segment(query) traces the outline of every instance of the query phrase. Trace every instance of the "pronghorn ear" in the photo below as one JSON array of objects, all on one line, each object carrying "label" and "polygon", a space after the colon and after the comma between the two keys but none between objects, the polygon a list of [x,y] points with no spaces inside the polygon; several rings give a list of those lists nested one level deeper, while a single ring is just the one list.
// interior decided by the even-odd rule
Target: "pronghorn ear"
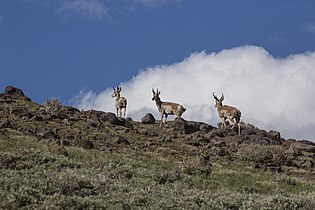
[{"label": "pronghorn ear", "polygon": [[157,87],[157,94],[160,95],[160,92]]},{"label": "pronghorn ear", "polygon": [[115,88],[116,87],[112,87],[114,91],[116,91]]},{"label": "pronghorn ear", "polygon": [[152,89],[152,93],[155,94],[155,92],[153,88]]},{"label": "pronghorn ear", "polygon": [[118,89],[119,87],[119,93],[121,91],[121,87],[119,85]]}]

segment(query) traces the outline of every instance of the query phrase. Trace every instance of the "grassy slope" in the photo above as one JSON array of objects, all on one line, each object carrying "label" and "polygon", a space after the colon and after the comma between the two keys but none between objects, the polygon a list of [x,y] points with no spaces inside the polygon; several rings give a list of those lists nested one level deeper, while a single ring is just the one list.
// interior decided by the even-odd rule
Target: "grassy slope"
[{"label": "grassy slope", "polygon": [[254,208],[277,209],[314,209],[315,203],[315,180],[299,174],[274,173],[269,171],[255,170],[239,160],[233,162],[223,158],[210,157],[212,167],[208,164],[202,164],[199,157],[194,155],[194,148],[177,142],[161,142],[149,145],[153,149],[143,149],[135,148],[135,145],[144,145],[147,140],[143,138],[136,138],[131,133],[128,138],[133,144],[125,145],[121,150],[113,151],[87,150],[75,147],[61,147],[55,144],[39,141],[31,137],[23,136],[17,132],[9,129],[7,134],[0,134],[0,208],[5,209],[27,208],[40,209],[162,209],[245,209]]}]

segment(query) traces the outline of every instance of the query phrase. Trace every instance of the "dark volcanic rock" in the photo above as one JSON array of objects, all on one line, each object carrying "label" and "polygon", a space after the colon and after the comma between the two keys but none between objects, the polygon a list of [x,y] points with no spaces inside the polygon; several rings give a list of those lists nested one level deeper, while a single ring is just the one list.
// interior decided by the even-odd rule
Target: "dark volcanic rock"
[{"label": "dark volcanic rock", "polygon": [[32,117],[31,120],[38,121],[49,121],[51,118],[51,116],[47,115],[36,115]]},{"label": "dark volcanic rock", "polygon": [[99,111],[91,109],[91,110],[86,111],[83,113],[86,117],[86,118],[91,120],[94,121],[105,122],[107,121],[111,123],[112,124],[117,124],[119,123],[118,119],[115,114],[111,113],[106,113],[102,111]]},{"label": "dark volcanic rock", "polygon": [[282,170],[281,166],[278,166],[273,164],[259,163],[255,163],[257,164],[253,165],[253,168],[267,170],[279,173],[280,172],[282,172]]},{"label": "dark volcanic rock", "polygon": [[225,129],[214,129],[208,134],[209,138],[218,137],[222,138],[226,136],[227,134],[227,130]]},{"label": "dark volcanic rock", "polygon": [[257,133],[255,128],[247,127],[242,127],[241,125],[241,135],[245,136],[248,135],[256,135]]},{"label": "dark volcanic rock", "polygon": [[49,128],[45,129],[47,128],[43,129],[40,131],[36,133],[37,137],[47,139],[51,138],[55,138],[56,136],[56,129],[51,129]]},{"label": "dark volcanic rock", "polygon": [[94,143],[93,145],[92,141],[84,139],[81,139],[77,141],[77,145],[85,149],[94,149]]},{"label": "dark volcanic rock", "polygon": [[204,132],[208,132],[214,128],[212,126],[205,123],[200,123],[199,128],[200,131]]},{"label": "dark volcanic rock", "polygon": [[0,128],[12,128],[13,127],[11,123],[8,119],[4,119],[0,121]]},{"label": "dark volcanic rock", "polygon": [[191,121],[187,121],[180,117],[176,117],[173,123],[172,128],[174,128],[175,131],[185,134],[191,134],[198,131],[202,131],[207,132],[213,129],[214,128],[210,125],[207,125],[206,123]]},{"label": "dark volcanic rock", "polygon": [[124,126],[130,128],[132,128],[132,126],[131,122],[123,118],[119,118],[113,113],[100,111],[92,110],[88,110],[83,113],[86,117],[86,118],[91,120],[95,122],[108,122],[112,124],[113,125],[117,125]]},{"label": "dark volcanic rock", "polygon": [[309,159],[305,160],[301,158],[295,158],[297,159],[292,159],[288,161],[287,161],[285,165],[288,166],[299,168],[304,168],[308,169],[314,167],[314,163],[313,161]]},{"label": "dark volcanic rock", "polygon": [[230,156],[230,152],[225,148],[219,148],[217,151],[217,155],[221,157],[226,156]]},{"label": "dark volcanic rock", "polygon": [[120,120],[118,119],[114,113],[104,112],[102,112],[100,116],[100,120],[109,122],[114,125],[120,125],[122,124]]},{"label": "dark volcanic rock", "polygon": [[315,142],[313,142],[305,140],[301,140],[300,142],[304,144],[311,145],[315,146]]},{"label": "dark volcanic rock", "polygon": [[269,132],[269,137],[275,141],[279,142],[283,142],[282,141],[281,137],[280,132],[279,132],[272,130],[270,131]]},{"label": "dark volcanic rock", "polygon": [[25,95],[21,89],[16,88],[12,86],[7,86],[5,89],[5,90],[3,94],[11,97],[12,98],[16,99],[20,99],[28,101],[31,101],[31,99],[26,96]]},{"label": "dark volcanic rock", "polygon": [[144,124],[154,124],[156,120],[155,120],[154,116],[150,113],[148,113],[141,119],[141,123]]},{"label": "dark volcanic rock", "polygon": [[126,138],[119,136],[116,142],[118,144],[122,144],[129,145],[130,143]]},{"label": "dark volcanic rock", "polygon": [[69,118],[70,118],[76,115],[80,114],[80,110],[79,110],[76,108],[67,106],[63,106],[62,109],[63,114],[64,114]]},{"label": "dark volcanic rock", "polygon": [[250,144],[254,143],[252,144],[266,145],[270,145],[272,141],[272,140],[266,137],[258,135],[250,135],[242,137],[241,142],[243,143]]},{"label": "dark volcanic rock", "polygon": [[294,150],[296,150],[306,152],[315,153],[315,145],[307,144],[306,144],[302,142],[295,142],[291,144],[290,143],[290,147]]},{"label": "dark volcanic rock", "polygon": [[176,117],[172,126],[173,127],[175,131],[186,134],[190,134],[195,132],[199,130],[199,129],[194,126],[188,124],[187,121],[180,117]]},{"label": "dark volcanic rock", "polygon": [[133,129],[133,127],[132,122],[124,118],[119,117],[118,119],[119,123],[117,125],[123,126],[128,128]]}]

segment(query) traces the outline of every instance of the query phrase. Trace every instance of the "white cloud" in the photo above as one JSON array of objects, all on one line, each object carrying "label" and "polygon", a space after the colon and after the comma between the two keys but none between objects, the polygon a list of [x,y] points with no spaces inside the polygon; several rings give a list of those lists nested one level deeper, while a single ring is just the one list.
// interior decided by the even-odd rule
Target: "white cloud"
[{"label": "white cloud", "polygon": [[[301,139],[305,138],[314,140],[315,114],[314,110],[315,102],[314,92],[315,88],[315,52],[293,55],[283,59],[275,58],[262,48],[254,46],[245,46],[214,53],[198,52],[191,55],[181,62],[170,65],[162,65],[145,69],[129,81],[122,83],[122,95],[128,99],[127,115],[138,121],[148,112],[152,112],[156,118],[160,118],[156,106],[152,99],[152,88],[158,88],[161,92],[161,100],[181,103],[187,110],[182,117],[188,120],[203,121],[215,126],[220,120],[213,105],[212,91],[218,94],[225,93],[225,99],[224,103],[238,107],[242,112],[242,121],[250,123],[267,130],[272,129],[280,131],[285,138],[289,137]],[[82,92],[76,100],[75,106],[84,109],[95,109],[114,112],[114,99],[111,98],[112,88],[109,88],[98,94],[91,91]]]},{"label": "white cloud", "polygon": [[60,7],[57,13],[61,13],[65,15],[66,17],[71,16],[77,16],[84,17],[92,19],[101,19],[106,16],[108,15],[108,10],[106,6],[104,4],[97,0],[69,0],[65,1],[61,1],[60,3]]}]

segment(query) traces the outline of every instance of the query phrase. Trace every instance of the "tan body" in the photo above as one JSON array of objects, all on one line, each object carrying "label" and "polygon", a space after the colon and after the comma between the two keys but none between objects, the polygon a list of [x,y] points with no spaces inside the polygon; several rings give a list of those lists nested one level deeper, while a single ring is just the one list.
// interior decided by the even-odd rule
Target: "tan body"
[{"label": "tan body", "polygon": [[[161,120],[160,124],[161,126],[163,122],[165,125],[168,115],[174,115],[178,117],[182,117],[180,116],[187,110],[181,105],[176,103],[170,102],[162,102],[159,97],[160,93],[161,92],[157,90],[157,92],[155,92],[152,88],[153,96],[152,100],[154,100],[155,101],[159,111],[161,115]],[[165,115],[165,119],[164,117]]]},{"label": "tan body", "polygon": [[127,99],[125,97],[121,97],[120,95],[121,89],[121,87],[119,87],[115,88],[117,89],[113,88],[114,92],[111,96],[116,98],[115,106],[116,108],[116,112],[117,116],[122,117],[122,110],[124,110],[124,115],[123,115],[125,119],[126,110],[127,106]]},{"label": "tan body", "polygon": [[232,106],[227,105],[223,105],[222,102],[224,100],[224,96],[223,93],[220,99],[219,99],[216,97],[214,93],[213,92],[213,96],[215,100],[216,101],[215,106],[216,107],[220,118],[221,118],[223,125],[224,128],[226,128],[226,120],[229,120],[233,125],[232,129],[233,128],[237,125],[238,127],[238,133],[240,136],[240,122],[241,114],[240,110]]}]

